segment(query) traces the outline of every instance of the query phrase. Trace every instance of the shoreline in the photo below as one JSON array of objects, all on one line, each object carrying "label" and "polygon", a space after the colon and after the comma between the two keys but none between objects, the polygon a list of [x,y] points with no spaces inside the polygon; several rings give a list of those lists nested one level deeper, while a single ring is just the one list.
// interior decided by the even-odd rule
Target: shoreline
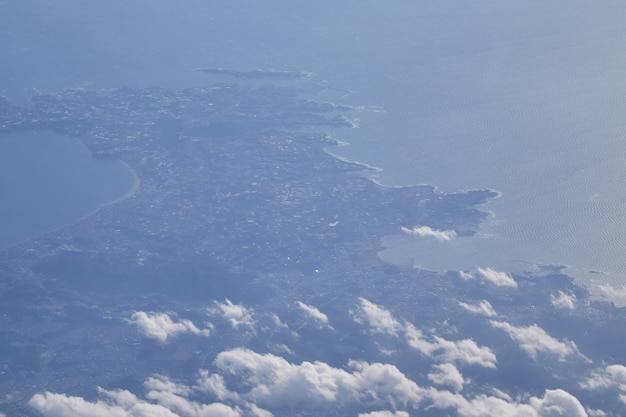
[{"label": "shoreline", "polygon": [[141,179],[136,172],[132,166],[125,161],[118,159],[118,161],[126,167],[133,177],[133,184],[129,191],[120,197],[112,201],[103,204],[91,213],[96,211],[105,206],[112,205],[116,204],[125,200],[132,197],[139,189],[141,185]]}]

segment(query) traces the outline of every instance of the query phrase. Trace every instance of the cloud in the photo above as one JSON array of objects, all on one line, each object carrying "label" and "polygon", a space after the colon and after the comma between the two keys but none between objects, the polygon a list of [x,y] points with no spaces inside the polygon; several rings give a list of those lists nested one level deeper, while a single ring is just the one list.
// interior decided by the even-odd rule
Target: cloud
[{"label": "cloud", "polygon": [[495,369],[497,360],[492,351],[486,347],[480,347],[471,339],[456,341],[450,341],[436,335],[430,337],[426,336],[412,324],[408,322],[401,323],[386,309],[363,298],[359,298],[360,306],[356,311],[351,311],[354,320],[360,324],[368,326],[370,332],[395,336],[403,332],[409,346],[426,356],[442,362],[455,362],[467,365],[478,365]]},{"label": "cloud", "polygon": [[205,404],[190,400],[186,397],[194,391],[185,385],[172,383],[166,377],[158,376],[159,377],[148,378],[144,384],[148,390],[146,397],[169,410],[173,411],[176,415],[187,416],[239,417],[241,414],[240,410],[232,408],[222,403],[215,403]]},{"label": "cloud", "polygon": [[497,314],[490,303],[486,300],[482,300],[478,305],[472,305],[461,302],[459,302],[459,305],[468,311],[477,314],[483,315],[488,317],[492,317],[497,316]]},{"label": "cloud", "polygon": [[375,411],[367,413],[362,413],[358,414],[358,417],[410,417],[408,412],[400,411],[393,412],[386,410],[382,410],[384,411]]},{"label": "cloud", "polygon": [[617,388],[626,393],[626,366],[620,365],[610,365],[602,370],[594,372],[585,382],[581,383],[581,387],[590,390],[596,390],[610,388]]},{"label": "cloud", "polygon": [[416,235],[422,237],[433,237],[440,241],[448,241],[454,239],[457,235],[454,230],[436,230],[431,228],[427,226],[417,226],[411,229],[404,227],[400,228],[404,233],[412,235]]},{"label": "cloud", "polygon": [[308,305],[298,300],[296,303],[300,309],[304,312],[310,317],[316,321],[322,324],[328,324],[329,320],[326,314],[322,313],[320,310],[313,306]]},{"label": "cloud", "polygon": [[408,345],[417,350],[424,355],[443,362],[455,362],[467,365],[478,365],[489,368],[496,368],[497,359],[494,353],[487,347],[479,347],[472,339],[466,339],[458,341],[449,341],[438,336],[434,336],[430,338],[425,337],[422,332],[409,323],[407,323],[405,328]]},{"label": "cloud", "polygon": [[[271,354],[262,354],[246,349],[235,349],[219,353],[214,363],[219,375],[202,369],[193,385],[177,383],[162,375],[153,376],[144,382],[146,394],[143,399],[126,390],[110,391],[99,388],[97,400],[89,401],[82,398],[47,392],[34,395],[28,404],[46,417],[241,417],[272,417],[271,410],[296,410],[300,413],[314,411],[318,414],[339,414],[339,409],[349,407],[370,407],[373,411],[360,413],[358,417],[409,417],[408,411],[435,408],[463,417],[581,417],[588,416],[579,401],[572,395],[560,389],[546,390],[543,397],[520,396],[529,399],[523,404],[506,395],[491,396],[481,395],[467,398],[457,392],[421,387],[407,377],[394,365],[350,360],[346,367],[336,368],[324,362],[304,362],[297,364]],[[439,384],[462,386],[462,378],[452,363],[436,365],[428,378]],[[207,403],[199,402],[199,398],[215,400]]]},{"label": "cloud", "polygon": [[230,375],[241,384],[238,396],[250,402],[265,407],[315,408],[322,406],[342,406],[354,404],[389,404],[395,407],[419,403],[422,397],[422,389],[404,375],[394,365],[356,361],[349,361],[348,370],[335,368],[323,362],[303,362],[299,364],[291,363],[281,357],[270,354],[261,354],[245,349],[235,349],[220,353],[216,359],[215,364],[227,379]]},{"label": "cloud", "polygon": [[282,328],[287,329],[290,327],[285,323],[283,323],[279,317],[274,313],[273,312],[270,316],[274,325],[278,328]]},{"label": "cloud", "polygon": [[459,278],[466,280],[474,279],[475,277],[472,273],[464,271],[458,271]]},{"label": "cloud", "polygon": [[531,399],[531,405],[537,410],[537,414],[542,417],[587,417],[586,411],[577,398],[565,391],[560,389],[556,389],[554,390],[546,390],[544,397],[541,399],[535,398]]},{"label": "cloud", "polygon": [[185,320],[175,321],[166,313],[148,313],[139,311],[133,313],[129,322],[137,326],[147,337],[156,339],[162,343],[166,343],[167,339],[176,335],[187,332],[203,336],[207,336],[211,333],[209,329],[200,329],[193,324],[190,320]]},{"label": "cloud", "polygon": [[428,374],[428,379],[435,384],[451,387],[455,392],[461,391],[466,381],[465,380],[454,364],[450,363],[443,363],[445,364],[433,365],[434,371]]},{"label": "cloud", "polygon": [[246,327],[254,330],[253,310],[240,305],[233,304],[229,299],[225,299],[225,303],[214,302],[214,307],[208,309],[209,314],[220,315],[228,320],[228,321],[233,328]]},{"label": "cloud", "polygon": [[481,395],[468,399],[459,394],[446,391],[440,391],[430,388],[427,394],[434,407],[444,409],[448,408],[455,409],[460,417],[587,417],[587,414],[578,399],[565,391],[559,389],[553,390],[546,390],[543,398],[532,397],[527,404],[507,400],[503,398]]},{"label": "cloud", "polygon": [[547,353],[557,355],[562,362],[567,356],[574,355],[584,357],[579,351],[575,343],[571,341],[561,342],[552,337],[542,329],[536,325],[526,326],[528,327],[514,326],[505,322],[491,320],[492,327],[504,330],[514,341],[518,342],[521,349],[525,352],[533,359],[537,359],[538,353]]},{"label": "cloud", "polygon": [[139,398],[130,392],[125,390],[113,391],[99,389],[100,399],[93,402],[86,401],[82,398],[48,392],[41,394],[35,394],[27,404],[45,416],[56,417],[175,417],[182,415],[192,417],[210,416],[215,417],[241,417],[241,411],[221,403],[201,404],[189,400],[173,392],[152,390],[147,395],[157,403],[149,402]]},{"label": "cloud", "polygon": [[356,322],[363,325],[367,325],[372,333],[386,334],[394,336],[397,336],[398,332],[403,330],[403,325],[393,317],[392,313],[380,306],[360,297],[359,300],[360,305],[357,311],[351,311],[351,315]]},{"label": "cloud", "polygon": [[515,280],[508,274],[503,272],[499,272],[494,270],[490,268],[476,268],[481,277],[486,280],[499,287],[510,287],[517,288],[518,286]]},{"label": "cloud", "polygon": [[567,294],[562,291],[559,291],[558,295],[551,294],[551,304],[555,307],[561,309],[575,310],[576,296],[573,294]]},{"label": "cloud", "polygon": [[620,287],[622,288],[615,287],[611,285],[600,285],[599,289],[602,295],[609,301],[615,304],[616,307],[626,307],[626,286]]}]

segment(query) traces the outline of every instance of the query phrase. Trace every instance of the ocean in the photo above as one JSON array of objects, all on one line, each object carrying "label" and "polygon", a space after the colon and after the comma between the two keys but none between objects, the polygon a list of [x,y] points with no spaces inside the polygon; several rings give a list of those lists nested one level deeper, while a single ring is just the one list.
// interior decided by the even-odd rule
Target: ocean
[{"label": "ocean", "polygon": [[566,272],[585,285],[608,283],[626,286],[626,193],[625,180],[626,44],[626,3],[618,1],[462,1],[446,0],[434,2],[353,0],[308,2],[280,0],[265,2],[246,0],[230,2],[112,0],[98,5],[80,1],[6,0],[0,4],[0,30],[4,40],[0,45],[0,93],[25,106],[33,93],[58,91],[70,87],[104,91],[123,86],[182,88],[216,81],[196,68],[219,68],[238,70],[269,69],[313,72],[314,78],[305,82],[338,88],[321,93],[317,99],[355,106],[350,115],[358,128],[331,133],[349,145],[330,150],[343,157],[381,168],[374,179],[388,185],[432,184],[444,193],[487,188],[499,191],[502,196],[480,207],[492,214],[474,237],[461,237],[444,243],[401,234],[384,238],[383,260],[437,270],[466,270],[483,267],[516,272],[544,264],[567,266]]}]

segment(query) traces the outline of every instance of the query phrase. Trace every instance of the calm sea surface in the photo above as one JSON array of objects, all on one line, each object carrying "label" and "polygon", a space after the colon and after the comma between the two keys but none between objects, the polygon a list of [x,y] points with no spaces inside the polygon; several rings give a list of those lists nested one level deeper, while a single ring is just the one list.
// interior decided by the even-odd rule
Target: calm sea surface
[{"label": "calm sea surface", "polygon": [[117,161],[93,159],[82,143],[77,140],[50,133],[37,133],[27,132],[0,136],[0,194],[2,198],[0,205],[0,248],[7,247],[27,238],[47,232],[73,222],[104,204],[121,197],[130,190],[134,182],[134,177],[125,165]]},{"label": "calm sea surface", "polygon": [[215,81],[193,69],[201,67],[220,67],[238,70],[267,69],[312,71],[320,79],[311,81],[351,91],[323,93],[318,99],[362,106],[352,114],[360,128],[333,134],[351,144],[333,152],[383,168],[377,179],[388,185],[431,184],[446,192],[488,187],[502,192],[502,197],[483,206],[493,214],[476,237],[439,242],[397,235],[385,238],[384,259],[440,270],[488,267],[515,272],[537,263],[569,265],[568,272],[583,282],[599,281],[626,284],[626,50],[626,2],[569,0],[515,2],[496,0],[417,2],[412,1],[262,2],[151,1],[115,0],[96,5],[76,0],[18,2],[9,0],[0,5],[1,44],[0,93],[24,105],[33,91],[55,91],[69,86],[100,90],[124,86],[158,86],[179,88]]}]

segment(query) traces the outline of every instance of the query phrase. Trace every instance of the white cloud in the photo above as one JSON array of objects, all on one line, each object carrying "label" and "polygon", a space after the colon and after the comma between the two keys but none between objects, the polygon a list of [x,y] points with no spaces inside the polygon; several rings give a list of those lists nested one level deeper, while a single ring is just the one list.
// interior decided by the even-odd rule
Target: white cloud
[{"label": "white cloud", "polygon": [[476,278],[475,277],[472,273],[463,271],[458,271],[459,277],[460,278],[464,280],[468,280]]},{"label": "white cloud", "polygon": [[481,277],[486,280],[499,287],[510,287],[517,288],[518,286],[515,280],[508,274],[503,272],[499,272],[494,270],[490,268],[476,268]]},{"label": "white cloud", "polygon": [[567,294],[560,290],[558,294],[559,295],[551,294],[551,304],[555,307],[561,309],[575,310],[576,296],[573,294]]},{"label": "white cloud", "polygon": [[322,313],[320,310],[313,306],[308,305],[298,300],[296,303],[300,309],[310,317],[316,321],[322,324],[328,324],[329,320],[326,314]]},{"label": "white cloud", "polygon": [[532,398],[530,403],[537,411],[538,416],[545,417],[587,417],[586,411],[577,398],[565,391],[560,389],[553,390],[546,390],[544,397],[542,399]]},{"label": "white cloud", "polygon": [[239,394],[228,389],[223,376],[219,374],[210,373],[208,370],[200,370],[197,384],[194,389],[202,393],[207,393],[212,395],[220,401],[232,401],[239,402]]},{"label": "white cloud", "polygon": [[[481,395],[467,398],[457,392],[421,387],[407,377],[396,367],[390,364],[350,361],[346,368],[335,368],[323,362],[290,363],[283,358],[270,354],[261,354],[245,349],[236,349],[220,353],[214,361],[220,375],[201,370],[194,386],[176,383],[164,376],[153,376],[144,382],[147,393],[143,399],[126,390],[112,391],[99,389],[99,398],[92,402],[82,398],[48,392],[34,395],[28,404],[46,417],[240,417],[245,416],[272,417],[271,409],[307,411],[314,410],[319,414],[326,410],[336,411],[342,407],[370,407],[377,411],[362,413],[358,417],[408,417],[411,410],[417,410],[421,407],[442,409],[463,417],[583,417],[588,415],[573,395],[561,390],[547,390],[542,398],[532,396],[523,404],[506,395],[491,396]],[[428,377],[437,384],[462,386],[462,377],[452,364],[440,364]],[[204,403],[198,402],[198,398],[216,398],[218,402]]]},{"label": "white cloud", "polygon": [[492,317],[497,316],[497,314],[490,303],[486,300],[481,300],[478,305],[473,305],[461,302],[459,302],[459,305],[468,311],[477,314],[483,315],[488,317]]},{"label": "white cloud", "polygon": [[139,327],[147,337],[156,339],[162,343],[166,343],[167,339],[176,335],[187,332],[203,336],[207,336],[211,333],[209,329],[200,329],[193,324],[190,320],[183,320],[175,321],[166,313],[148,313],[139,311],[133,313],[129,322]]},{"label": "white cloud", "polygon": [[394,318],[391,312],[380,306],[375,304],[364,298],[359,298],[360,305],[358,310],[351,312],[354,320],[360,324],[367,325],[371,332],[396,336],[403,328],[402,324]]},{"label": "white cloud", "polygon": [[457,235],[454,230],[439,230],[433,229],[427,226],[417,226],[411,229],[404,227],[401,228],[402,231],[407,234],[414,235],[422,237],[432,237],[440,241],[448,241],[454,239]]},{"label": "white cloud", "polygon": [[254,330],[253,310],[245,307],[242,305],[233,304],[229,299],[225,299],[225,303],[220,303],[214,300],[214,307],[208,309],[209,314],[220,315],[226,319],[227,319],[230,324],[233,328],[246,327]]},{"label": "white cloud", "polygon": [[[249,414],[253,417],[273,417],[273,415],[270,411],[260,408],[254,404],[248,404],[247,406]],[[211,416],[206,416],[209,417]]]},{"label": "white cloud", "polygon": [[418,403],[422,397],[422,389],[404,375],[393,365],[355,361],[349,361],[348,370],[335,368],[323,362],[304,362],[300,364],[290,363],[283,358],[270,354],[261,354],[245,349],[235,349],[218,354],[215,364],[226,377],[233,376],[244,383],[243,393],[239,393],[240,397],[263,407],[288,407],[307,408],[325,406],[341,406],[353,404],[389,404],[396,406]]},{"label": "white cloud", "polygon": [[288,329],[289,328],[287,324],[282,322],[280,318],[274,313],[272,313],[270,317],[271,317],[272,321],[276,327]]},{"label": "white cloud", "polygon": [[445,364],[433,365],[434,371],[428,374],[428,379],[435,384],[451,387],[455,392],[461,391],[466,381],[465,380],[454,364],[450,363],[443,363]]},{"label": "white cloud", "polygon": [[626,391],[626,366],[620,365],[609,365],[604,369],[593,373],[585,382],[581,383],[581,387],[590,390],[595,390],[616,387],[622,391]]},{"label": "white cloud", "polygon": [[611,285],[600,285],[599,289],[602,295],[609,301],[613,303],[618,307],[626,307],[626,286],[618,288]]},{"label": "white cloud", "polygon": [[241,415],[240,411],[221,403],[216,403],[204,404],[189,400],[186,396],[190,394],[191,390],[189,387],[171,382],[165,377],[158,377],[146,379],[145,386],[149,391],[146,397],[169,410],[173,411],[176,415],[191,416],[239,417]]},{"label": "white cloud", "polygon": [[494,321],[489,321],[494,328],[501,329],[508,333],[509,337],[518,343],[521,349],[529,355],[532,359],[537,359],[538,353],[547,353],[557,355],[562,362],[567,356],[574,355],[584,357],[579,351],[574,342],[570,341],[560,342],[552,337],[537,325],[533,325],[525,327],[521,326],[514,326],[506,322]]},{"label": "white cloud", "polygon": [[150,391],[148,395],[157,403],[148,402],[125,390],[111,391],[99,389],[100,399],[94,402],[87,401],[82,398],[48,392],[34,395],[27,404],[45,416],[56,417],[177,417],[181,415],[192,417],[241,417],[239,410],[220,403],[200,404],[189,400],[173,392],[165,391]]},{"label": "white cloud", "polygon": [[409,323],[407,323],[405,328],[408,345],[419,351],[424,355],[443,362],[455,362],[467,365],[478,365],[489,368],[496,368],[497,359],[494,353],[487,347],[479,347],[472,339],[466,339],[458,341],[449,341],[438,336],[434,336],[430,339],[424,336],[422,332]]},{"label": "white cloud", "polygon": [[459,394],[446,391],[438,391],[431,388],[427,394],[434,407],[444,409],[448,408],[455,409],[460,417],[587,417],[587,414],[577,398],[562,390],[546,390],[543,398],[531,397],[528,404],[510,401],[506,399],[491,396],[479,395],[471,399],[467,399]]},{"label": "white cloud", "polygon": [[410,417],[409,413],[402,411],[398,411],[394,412],[386,410],[381,410],[383,411],[375,411],[367,413],[361,413],[357,416],[360,417]]},{"label": "white cloud", "polygon": [[495,369],[497,360],[492,351],[487,347],[479,347],[471,338],[458,341],[450,341],[436,335],[430,337],[426,336],[412,324],[407,322],[401,323],[386,309],[363,298],[359,298],[360,306],[356,311],[351,311],[352,316],[355,321],[368,327],[372,333],[384,334],[395,336],[403,332],[409,345],[424,355],[441,362],[455,362],[467,365],[478,365]]}]

